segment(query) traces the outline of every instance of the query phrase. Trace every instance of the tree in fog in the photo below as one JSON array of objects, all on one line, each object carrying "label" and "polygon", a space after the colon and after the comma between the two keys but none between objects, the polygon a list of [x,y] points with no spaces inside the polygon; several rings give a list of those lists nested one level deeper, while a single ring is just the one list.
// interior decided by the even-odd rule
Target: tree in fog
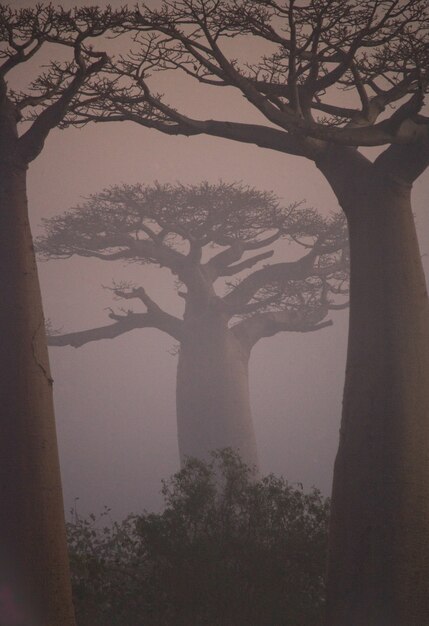
[{"label": "tree in fog", "polygon": [[[93,98],[76,110],[69,123],[84,124],[93,118],[103,122],[127,120],[168,134],[191,136],[205,134],[256,145],[312,161],[334,192],[349,222],[351,254],[351,318],[340,446],[335,465],[328,584],[328,622],[330,626],[429,623],[429,306],[411,207],[412,185],[429,164],[429,127],[422,110],[428,86],[428,5],[426,0],[254,0],[170,0],[153,9],[143,5],[134,17],[135,44],[131,54],[121,57],[91,91]],[[174,100],[157,94],[151,75],[161,70],[178,71],[207,87],[208,100],[213,88],[220,87],[226,95],[233,88],[258,114],[260,122],[243,122],[205,118],[204,103],[199,117],[190,117]],[[245,58],[247,50],[262,51],[258,60]],[[374,157],[361,149],[379,147]]]},{"label": "tree in fog", "polygon": [[[38,626],[71,626],[75,623],[71,601],[60,476],[52,399],[52,380],[50,376],[41,299],[27,210],[26,179],[28,166],[39,155],[50,132],[61,123],[72,101],[76,101],[82,86],[106,64],[107,56],[94,50],[90,42],[121,21],[125,13],[93,8],[66,12],[49,5],[17,10],[8,5],[0,4],[0,283],[3,295],[0,310],[0,402],[1,412],[0,467],[0,594],[8,599],[0,609],[0,622],[6,624],[11,620],[6,605],[15,606],[22,623]],[[49,64],[46,54],[52,53],[56,60]],[[25,78],[26,84],[22,93],[17,87],[22,85]]]},{"label": "tree in fog", "polygon": [[247,624],[260,626],[321,626],[323,613],[325,560],[329,511],[329,502],[316,490],[305,493],[301,487],[271,475],[259,480],[231,451],[225,450],[212,455],[208,461],[188,460],[184,468],[162,484],[165,508],[162,512],[128,516],[124,521],[110,523],[108,513],[98,520],[94,515],[84,518],[75,513],[68,525],[74,598],[79,626],[171,626],[236,626]]},{"label": "tree in fog", "polygon": [[[98,328],[49,337],[50,345],[78,347],[91,341],[115,337],[137,328],[154,327],[172,336],[180,344],[177,375],[177,414],[180,457],[206,458],[211,450],[228,447],[238,450],[249,465],[257,465],[256,447],[249,400],[248,363],[252,348],[261,339],[283,331],[309,332],[322,328],[331,322],[324,321],[330,308],[341,305],[341,292],[346,290],[347,271],[346,228],[343,218],[324,219],[314,210],[282,205],[273,194],[234,184],[115,186],[91,197],[81,205],[59,216],[45,220],[46,233],[38,242],[38,249],[47,258],[67,258],[74,255],[112,261],[119,260],[166,267],[177,279],[177,292],[184,302],[183,316],[177,317],[162,309],[141,285],[117,284],[113,289],[115,296],[124,300],[138,300],[145,311],[131,310],[122,313],[110,312],[113,324]],[[295,242],[295,260],[262,265],[275,253],[272,246],[283,239]]]}]

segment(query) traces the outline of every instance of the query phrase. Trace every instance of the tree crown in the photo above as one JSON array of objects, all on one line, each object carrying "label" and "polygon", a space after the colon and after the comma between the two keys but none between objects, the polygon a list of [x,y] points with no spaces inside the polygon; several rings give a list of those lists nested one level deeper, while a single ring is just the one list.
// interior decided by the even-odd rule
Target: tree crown
[{"label": "tree crown", "polygon": [[[372,0],[343,2],[339,0],[282,0],[258,0],[252,3],[228,0],[175,0],[163,2],[158,9],[144,4],[131,20],[130,29],[136,33],[134,49],[110,65],[104,81],[93,87],[93,97],[77,109],[70,119],[72,123],[128,119],[170,134],[193,134],[206,133],[248,142],[315,159],[332,143],[347,146],[376,146],[427,140],[427,121],[421,113],[428,82],[429,51],[427,33],[428,8],[426,0]],[[213,86],[230,86],[238,89],[270,124],[266,126],[190,118],[150,87],[151,78],[159,70],[180,70],[202,84]],[[257,61],[240,58],[242,49],[249,50],[248,37],[265,44]],[[343,91],[342,104],[338,104],[338,91]]]},{"label": "tree crown", "polygon": [[[38,4],[32,8],[14,9],[9,5],[0,3],[0,111],[2,140],[8,147],[7,157],[13,156],[27,164],[36,157],[42,149],[45,140],[51,130],[62,123],[72,104],[76,105],[81,96],[84,85],[108,63],[108,55],[103,51],[98,51],[93,47],[96,40],[105,36],[122,32],[127,13],[126,9],[113,10],[110,6],[103,10],[97,7],[85,7],[68,10],[49,4]],[[36,75],[23,89],[8,88],[6,81],[14,71],[24,64],[31,62],[42,49],[49,46],[55,51],[55,60],[41,67],[34,63],[30,64]],[[17,137],[15,127],[18,122],[25,122],[21,136]]]},{"label": "tree crown", "polygon": [[[73,208],[58,216],[43,220],[46,235],[38,239],[38,250],[42,256],[63,258],[75,254],[89,256],[103,251],[108,259],[109,252],[123,253],[123,257],[142,262],[157,262],[155,248],[173,250],[185,256],[191,246],[230,246],[236,243],[242,245],[242,252],[262,248],[282,238],[298,241],[311,248],[310,238],[324,240],[325,249],[334,244],[335,237],[340,244],[343,234],[340,224],[341,218],[325,219],[313,209],[303,208],[299,202],[285,206],[272,192],[260,191],[238,183],[227,184],[222,182],[215,184],[204,182],[196,185],[170,184],[141,185],[116,185],[90,196],[84,203]],[[337,229],[333,229],[334,222],[339,224]],[[132,247],[139,242],[143,242],[141,246]],[[135,257],[130,257],[130,251],[134,251]]]},{"label": "tree crown", "polygon": [[[45,234],[36,241],[39,253],[46,258],[65,258],[76,255],[106,260],[157,264],[168,268],[179,280],[178,291],[186,302],[184,319],[204,316],[214,309],[233,324],[258,314],[280,313],[279,319],[268,318],[258,331],[253,320],[252,344],[265,333],[272,334],[282,329],[303,331],[315,329],[338,299],[347,294],[348,260],[346,225],[343,217],[336,215],[324,219],[317,211],[294,204],[285,207],[275,195],[238,184],[210,184],[205,182],[199,185],[130,185],[114,186],[90,197],[82,204],[61,215],[45,220]],[[113,286],[114,295],[122,299],[139,299],[146,308],[146,313],[140,314],[130,310],[124,316],[112,312],[109,316],[125,329],[154,325],[178,337],[181,321],[161,310],[144,289],[125,282]],[[260,266],[262,262],[273,256],[275,243],[286,238],[294,247],[294,260]],[[246,326],[237,325],[236,332],[250,331]],[[258,263],[260,268],[249,273]]]}]

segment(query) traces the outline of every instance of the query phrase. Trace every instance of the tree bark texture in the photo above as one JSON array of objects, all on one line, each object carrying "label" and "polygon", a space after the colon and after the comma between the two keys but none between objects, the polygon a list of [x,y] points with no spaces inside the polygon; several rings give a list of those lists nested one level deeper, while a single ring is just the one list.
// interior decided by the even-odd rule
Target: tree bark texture
[{"label": "tree bark texture", "polygon": [[[2,153],[0,163],[0,283],[2,290],[2,301],[0,309],[0,430],[0,591],[9,598],[8,602],[21,617],[20,623],[30,626],[75,626],[71,594],[63,505],[52,396],[52,381],[49,368],[40,290],[27,211],[26,188],[26,164],[17,162],[13,154],[13,136],[12,141]],[[9,625],[7,614],[0,616],[0,624]],[[8,160],[7,149],[13,157]]]},{"label": "tree bark texture", "polygon": [[328,573],[327,626],[418,626],[429,623],[429,309],[425,281],[410,203],[411,184],[378,165],[366,162],[356,154],[349,170],[346,158],[341,165],[333,159],[318,165],[331,183],[348,218],[350,231],[351,279],[349,341],[340,442],[334,470]]},{"label": "tree bark texture", "polygon": [[228,328],[221,314],[211,311],[204,315],[187,318],[180,347],[177,377],[177,415],[179,450],[182,463],[187,457],[208,458],[211,451],[227,447],[237,450],[244,462],[253,467],[258,465],[256,444],[249,399],[248,370],[249,353],[235,336]]}]

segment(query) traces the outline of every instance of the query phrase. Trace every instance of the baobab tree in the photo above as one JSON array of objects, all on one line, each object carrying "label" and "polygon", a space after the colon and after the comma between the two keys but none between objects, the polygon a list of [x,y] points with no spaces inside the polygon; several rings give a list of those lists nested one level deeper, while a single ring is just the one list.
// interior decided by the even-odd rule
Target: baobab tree
[{"label": "baobab tree", "polygon": [[[351,254],[350,330],[340,443],[334,471],[328,577],[327,625],[375,626],[429,623],[429,355],[429,306],[411,207],[411,187],[429,164],[429,124],[422,111],[428,86],[428,6],[426,0],[307,0],[254,0],[168,0],[155,9],[144,5],[134,15],[135,44],[132,51],[111,64],[104,80],[94,85],[68,122],[76,124],[127,120],[172,135],[209,135],[252,144],[312,161],[332,188],[349,222]],[[150,74],[161,71],[179,71],[211,90],[216,87],[236,89],[265,122],[244,123],[228,120],[192,117],[154,90]],[[258,61],[249,62],[240,51],[251,49],[265,48]],[[362,148],[379,147],[377,155],[372,160]]]},{"label": "baobab tree", "polygon": [[[50,132],[61,123],[71,102],[76,99],[84,84],[99,71],[107,61],[107,55],[92,48],[93,40],[121,22],[126,13],[93,8],[70,11],[39,5],[32,9],[16,10],[3,3],[0,7],[0,283],[3,295],[0,311],[0,391],[1,423],[0,450],[0,592],[5,601],[1,609],[0,623],[19,623],[37,626],[71,626],[75,624],[71,599],[62,496],[52,397],[52,380],[50,376],[40,292],[27,210],[26,177],[29,164],[39,155]],[[50,50],[61,59],[42,69],[37,64],[38,52]],[[26,86],[26,94],[16,89],[23,79],[22,65],[35,77]],[[40,62],[48,63],[44,54]]]},{"label": "baobab tree", "polygon": [[[119,260],[144,264],[150,263],[168,268],[176,279],[178,293],[184,300],[183,315],[179,317],[163,310],[142,286],[129,285],[126,281],[113,287],[113,294],[120,299],[141,301],[146,311],[110,312],[114,323],[101,327],[49,337],[49,345],[79,347],[89,342],[117,336],[135,329],[151,327],[167,333],[179,343],[177,379],[177,414],[179,449],[182,462],[187,456],[208,459],[211,451],[226,447],[235,448],[249,465],[257,467],[257,454],[249,399],[248,366],[251,350],[259,340],[282,331],[310,332],[332,324],[326,317],[330,309],[347,306],[344,295],[347,291],[348,267],[347,238],[345,220],[338,216],[324,218],[312,209],[283,205],[273,194],[234,184],[203,184],[197,185],[135,185],[115,186],[91,197],[81,205],[61,215],[45,220],[45,235],[38,239],[37,248],[45,258],[66,258],[75,255],[113,261]],[[291,261],[259,266],[274,255],[273,245],[285,238],[295,243]]]}]

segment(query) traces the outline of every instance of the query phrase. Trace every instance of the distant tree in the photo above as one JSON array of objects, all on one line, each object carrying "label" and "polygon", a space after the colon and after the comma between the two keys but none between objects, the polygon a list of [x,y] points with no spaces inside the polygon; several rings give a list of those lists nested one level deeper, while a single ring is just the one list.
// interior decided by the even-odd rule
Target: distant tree
[{"label": "distant tree", "polygon": [[163,484],[165,508],[162,513],[130,516],[122,522],[107,523],[92,516],[84,519],[76,514],[68,526],[74,598],[79,626],[214,626],[280,626],[317,626],[321,624],[324,598],[324,577],[329,503],[316,489],[304,494],[303,488],[271,475],[256,481],[252,473],[231,450],[223,450],[212,455],[210,461],[188,460],[183,469]]},{"label": "distant tree", "polygon": [[[137,10],[132,27],[137,38],[130,54],[123,54],[91,91],[91,96],[70,117],[70,123],[127,121],[171,135],[195,136],[204,134],[260,146],[313,162],[334,192],[349,221],[351,256],[351,316],[340,444],[334,472],[331,545],[328,584],[328,626],[379,626],[429,623],[429,317],[429,304],[411,208],[411,187],[429,165],[429,121],[423,107],[429,83],[429,6],[427,0],[167,0]],[[199,83],[202,95],[201,114],[195,117],[175,101],[175,92],[163,97],[157,93],[156,77],[161,70],[174,71]],[[243,96],[243,121],[237,120],[238,107],[230,119],[206,114],[204,102],[210,102],[214,87],[226,95],[232,90]],[[258,113],[257,121],[249,124],[244,102]]]},{"label": "distant tree", "polygon": [[[68,11],[48,5],[16,10],[8,5],[0,4],[0,282],[2,293],[0,312],[0,405],[1,409],[0,448],[0,593],[4,601],[0,610],[0,623],[9,624],[7,605],[22,616],[22,623],[38,626],[73,626],[74,620],[71,599],[61,486],[52,398],[52,380],[50,375],[38,278],[27,211],[26,180],[28,165],[39,155],[50,132],[62,122],[72,101],[76,101],[82,88],[107,62],[107,55],[92,48],[94,40],[122,21],[125,12],[91,8]],[[12,88],[31,75],[24,93]],[[53,54],[55,59],[50,65],[44,52]]]},{"label": "distant tree", "polygon": [[[177,409],[179,448],[182,460],[189,456],[204,458],[214,449],[229,447],[237,449],[248,464],[257,465],[256,446],[250,410],[248,379],[248,363],[252,348],[261,339],[283,331],[307,332],[317,330],[331,323],[325,319],[330,309],[346,305],[333,304],[341,291],[346,291],[347,275],[347,239],[345,221],[341,218],[324,219],[313,210],[281,205],[273,194],[234,184],[116,186],[92,196],[84,204],[61,215],[44,221],[46,234],[37,241],[38,249],[45,258],[65,258],[75,255],[100,259],[156,264],[167,267],[178,279],[177,290],[185,304],[182,318],[176,317],[161,309],[142,287],[125,283],[114,286],[113,291],[118,298],[141,300],[146,312],[109,313],[115,323],[107,326],[49,337],[49,345],[78,347],[91,341],[115,337],[137,328],[154,327],[171,335],[180,344],[177,377]],[[269,247],[284,238],[293,240],[300,255],[297,260],[266,265],[250,272],[251,268],[272,257],[274,249]]]}]

